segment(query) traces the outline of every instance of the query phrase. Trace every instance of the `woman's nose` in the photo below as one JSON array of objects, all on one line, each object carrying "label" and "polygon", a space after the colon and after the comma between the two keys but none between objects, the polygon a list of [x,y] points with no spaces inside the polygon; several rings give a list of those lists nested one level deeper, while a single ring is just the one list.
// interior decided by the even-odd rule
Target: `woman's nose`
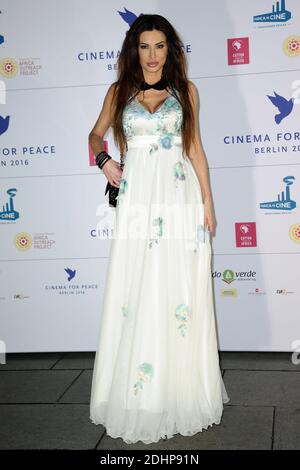
[{"label": "woman's nose", "polygon": [[154,59],[156,54],[155,55],[155,50],[151,50],[150,48],[150,58],[153,59]]}]

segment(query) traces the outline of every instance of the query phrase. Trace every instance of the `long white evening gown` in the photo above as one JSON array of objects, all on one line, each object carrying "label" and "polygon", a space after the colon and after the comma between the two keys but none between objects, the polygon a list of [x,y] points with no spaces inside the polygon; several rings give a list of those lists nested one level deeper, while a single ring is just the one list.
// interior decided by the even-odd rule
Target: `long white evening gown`
[{"label": "long white evening gown", "polygon": [[220,422],[223,411],[223,404],[229,401],[220,370],[212,292],[210,233],[203,229],[203,206],[200,185],[190,160],[183,158],[180,128],[182,120],[182,108],[174,96],[170,94],[155,112],[151,113],[135,99],[128,103],[123,113],[123,125],[128,145],[115,214],[114,237],[111,242],[99,336],[93,371],[90,407],[90,420],[105,427],[108,435],[114,438],[120,437],[127,443],[143,442],[147,444],[178,434],[189,436]]}]

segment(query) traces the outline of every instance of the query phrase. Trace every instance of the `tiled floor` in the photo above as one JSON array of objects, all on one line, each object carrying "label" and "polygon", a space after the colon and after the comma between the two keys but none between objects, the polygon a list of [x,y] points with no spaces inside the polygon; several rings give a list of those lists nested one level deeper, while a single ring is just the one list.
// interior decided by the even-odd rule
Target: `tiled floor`
[{"label": "tiled floor", "polygon": [[171,439],[161,440],[155,444],[145,445],[141,441],[127,446],[121,438],[113,439],[106,435],[105,428],[100,425],[94,425],[89,419],[89,405],[94,353],[50,353],[6,354],[6,364],[0,364],[0,449],[107,449],[181,450],[220,449],[300,449],[300,365],[294,365],[291,359],[291,353],[223,352],[220,356],[220,363],[226,388],[231,400],[225,407],[221,423],[187,438],[178,434]]}]

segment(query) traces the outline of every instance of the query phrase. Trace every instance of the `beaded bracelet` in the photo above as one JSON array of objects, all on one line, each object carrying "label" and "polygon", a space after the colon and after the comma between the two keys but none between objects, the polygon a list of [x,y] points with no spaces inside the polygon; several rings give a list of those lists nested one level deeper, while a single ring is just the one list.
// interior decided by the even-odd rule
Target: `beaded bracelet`
[{"label": "beaded bracelet", "polygon": [[108,160],[112,158],[106,151],[102,151],[96,156],[95,161],[97,166],[101,169],[102,169],[104,165]]},{"label": "beaded bracelet", "polygon": [[111,157],[109,156],[105,157],[103,158],[105,159],[102,159],[98,166],[100,166],[98,167],[102,170],[103,167],[107,161],[111,159]]},{"label": "beaded bracelet", "polygon": [[95,161],[98,167],[101,169],[105,161],[106,161],[111,158],[107,153],[106,151],[102,151],[96,156]]}]

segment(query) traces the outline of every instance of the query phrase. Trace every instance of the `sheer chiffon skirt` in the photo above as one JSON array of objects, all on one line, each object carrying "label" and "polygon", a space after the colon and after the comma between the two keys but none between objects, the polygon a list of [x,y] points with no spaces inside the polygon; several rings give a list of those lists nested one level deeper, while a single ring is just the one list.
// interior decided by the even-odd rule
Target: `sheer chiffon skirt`
[{"label": "sheer chiffon skirt", "polygon": [[211,268],[211,247],[210,234],[204,228],[204,209],[199,182],[190,161],[183,159],[181,145],[173,146],[172,150],[158,149],[150,162],[145,150],[146,136],[134,139],[127,153],[122,177],[124,183],[115,212],[114,237],[111,241],[110,253],[97,348],[93,372],[90,407],[90,420],[95,424],[103,424],[108,435],[114,438],[120,437],[127,443],[143,442],[149,444],[163,438],[170,438],[177,433],[189,436],[220,422],[223,411],[223,404],[229,401],[220,370],[213,299]]}]

